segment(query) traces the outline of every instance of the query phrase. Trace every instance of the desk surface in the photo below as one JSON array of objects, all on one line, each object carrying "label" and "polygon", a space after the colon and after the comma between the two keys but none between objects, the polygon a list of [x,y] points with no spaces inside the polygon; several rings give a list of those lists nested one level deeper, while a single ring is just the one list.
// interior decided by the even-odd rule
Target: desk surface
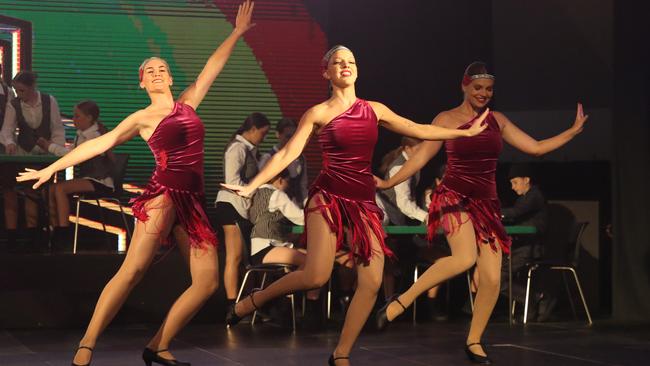
[{"label": "desk surface", "polygon": [[40,163],[47,164],[51,163],[55,161],[60,157],[52,155],[16,155],[0,154],[0,163]]},{"label": "desk surface", "polygon": [[[426,227],[421,225],[422,226],[385,226],[384,228],[387,234],[400,234],[404,235],[409,234],[426,234]],[[533,226],[505,226],[506,232],[511,235],[516,234],[532,234],[536,233],[536,228]],[[304,230],[304,226],[293,226],[292,233],[301,234]]]}]

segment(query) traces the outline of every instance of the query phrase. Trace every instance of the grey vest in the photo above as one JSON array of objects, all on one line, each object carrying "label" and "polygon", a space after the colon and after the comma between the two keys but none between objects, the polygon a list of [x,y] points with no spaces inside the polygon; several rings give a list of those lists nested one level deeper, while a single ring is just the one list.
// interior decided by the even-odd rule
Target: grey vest
[{"label": "grey vest", "polygon": [[[399,217],[398,222],[391,222],[392,224],[397,225],[404,225],[409,219],[407,216],[401,213],[397,205],[395,187],[381,191],[378,191],[380,196],[384,201],[387,205],[391,205],[391,211],[397,213],[399,212]],[[403,166],[407,160],[401,153],[389,166],[384,177],[385,181],[389,179],[390,170],[397,166]],[[415,199],[414,195],[418,180],[419,180],[419,173],[415,173],[417,174],[407,180],[410,187],[411,195],[411,199]]]},{"label": "grey vest", "polygon": [[291,225],[288,219],[285,218],[282,213],[278,210],[274,212],[269,212],[269,201],[272,195],[275,190],[267,187],[264,187],[257,190],[252,199],[251,206],[249,210],[249,220],[254,224],[251,234],[251,238],[266,238],[281,241],[286,241],[291,230]]},{"label": "grey vest", "polygon": [[[97,179],[101,179],[105,178],[109,176],[111,171],[111,162],[109,159],[107,153],[90,159],[78,165],[79,169],[79,177],[87,177]],[[77,147],[77,138],[75,136],[74,147]]]},{"label": "grey vest", "polygon": [[18,145],[27,152],[29,152],[33,150],[39,137],[42,137],[48,141],[51,137],[51,131],[50,127],[51,119],[50,95],[41,92],[42,114],[42,119],[40,124],[36,129],[32,129],[26,122],[21,105],[21,100],[18,98],[13,99],[11,103],[14,108],[16,113],[17,125],[19,129],[18,140]]}]

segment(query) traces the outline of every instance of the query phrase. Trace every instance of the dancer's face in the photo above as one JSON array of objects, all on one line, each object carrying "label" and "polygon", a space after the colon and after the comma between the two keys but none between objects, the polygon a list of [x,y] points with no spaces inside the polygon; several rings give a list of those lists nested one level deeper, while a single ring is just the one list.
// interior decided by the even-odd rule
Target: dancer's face
[{"label": "dancer's face", "polygon": [[329,59],[327,68],[323,73],[323,77],[331,82],[333,86],[344,87],[354,84],[357,78],[357,68],[355,58],[351,51],[342,49],[335,52]]},{"label": "dancer's face", "polygon": [[485,108],[492,98],[493,94],[494,80],[490,79],[475,79],[469,84],[463,87],[463,91],[466,99],[474,108],[479,109]]},{"label": "dancer's face", "polygon": [[147,62],[143,68],[143,75],[139,86],[149,92],[163,92],[169,90],[169,89],[173,82],[170,72],[167,65],[164,61],[157,59],[153,59]]}]

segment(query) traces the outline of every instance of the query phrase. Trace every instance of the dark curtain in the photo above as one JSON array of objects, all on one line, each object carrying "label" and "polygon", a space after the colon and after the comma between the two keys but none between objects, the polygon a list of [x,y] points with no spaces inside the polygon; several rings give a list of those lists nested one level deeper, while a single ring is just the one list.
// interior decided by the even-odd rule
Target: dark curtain
[{"label": "dark curtain", "polygon": [[[614,1],[615,15],[614,36],[615,48],[614,67],[615,71],[614,94],[614,147],[615,151],[614,170],[614,214],[613,303],[614,318],[625,321],[650,321],[650,147],[650,130],[648,116],[650,81],[650,48],[648,44],[650,29],[644,2]],[[598,85],[598,77],[594,74],[594,87],[607,87]]]}]

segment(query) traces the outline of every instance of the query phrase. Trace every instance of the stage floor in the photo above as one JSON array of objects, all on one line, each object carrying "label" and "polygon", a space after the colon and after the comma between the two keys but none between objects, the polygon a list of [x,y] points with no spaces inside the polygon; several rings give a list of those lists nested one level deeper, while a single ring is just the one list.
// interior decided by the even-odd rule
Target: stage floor
[{"label": "stage floor", "polygon": [[[650,357],[650,328],[639,326],[635,327],[601,324],[590,328],[578,323],[551,323],[508,326],[502,323],[490,325],[486,340],[490,356],[498,365],[648,365]],[[241,324],[228,332],[222,324],[209,325],[192,325],[186,328],[171,346],[177,358],[198,365],[324,365],[337,339],[337,331],[299,331],[292,335],[290,330],[277,328],[270,325],[258,325],[254,328],[247,324]],[[353,365],[469,365],[462,349],[467,321],[450,323],[429,323],[414,325],[407,322],[398,322],[382,333],[367,331],[363,332],[352,354]],[[0,334],[0,366],[70,365],[72,353],[81,335],[82,330],[2,330]],[[143,365],[140,356],[143,346],[155,330],[152,325],[109,328],[98,343],[92,365]]]}]

